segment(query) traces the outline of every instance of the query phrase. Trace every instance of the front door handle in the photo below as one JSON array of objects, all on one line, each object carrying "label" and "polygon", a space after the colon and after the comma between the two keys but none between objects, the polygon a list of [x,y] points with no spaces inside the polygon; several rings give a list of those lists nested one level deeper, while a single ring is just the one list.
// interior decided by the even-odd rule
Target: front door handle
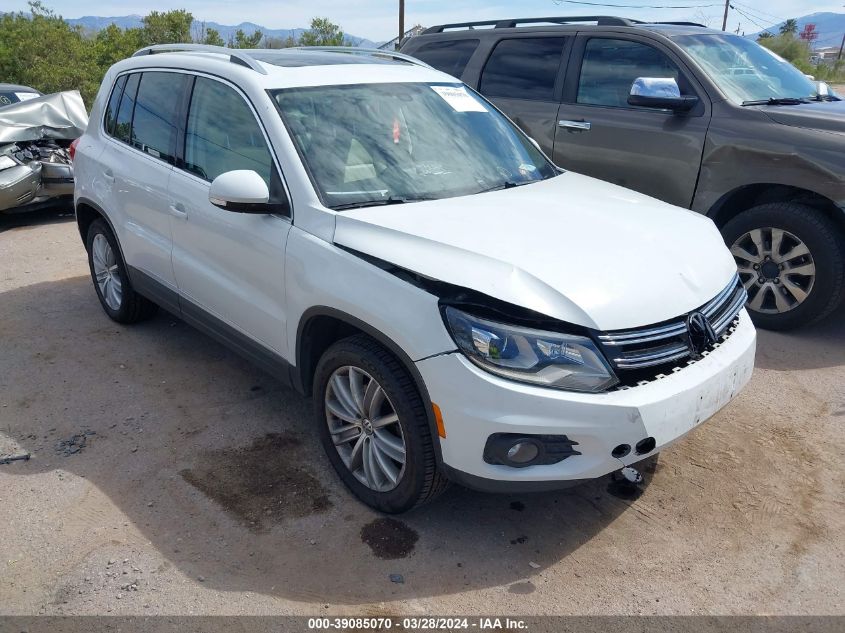
[{"label": "front door handle", "polygon": [[179,217],[186,217],[187,213],[186,209],[183,203],[179,202],[171,204],[169,208],[172,214]]},{"label": "front door handle", "polygon": [[587,121],[559,120],[558,125],[559,127],[568,129],[572,130],[583,131],[589,131],[591,128],[591,123]]},{"label": "front door handle", "polygon": [[108,168],[104,170],[104,176],[107,181],[112,182],[113,182],[115,178],[113,174],[112,170]]}]

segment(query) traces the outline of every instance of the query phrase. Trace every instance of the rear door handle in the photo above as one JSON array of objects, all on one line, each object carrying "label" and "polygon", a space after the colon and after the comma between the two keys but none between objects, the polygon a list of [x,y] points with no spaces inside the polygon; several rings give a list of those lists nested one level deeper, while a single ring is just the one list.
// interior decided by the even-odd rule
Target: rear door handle
[{"label": "rear door handle", "polygon": [[179,202],[171,204],[169,208],[172,214],[181,217],[186,217],[187,213],[186,209],[183,203]]},{"label": "rear door handle", "polygon": [[559,120],[558,125],[559,127],[568,129],[573,130],[583,131],[587,131],[591,129],[591,123],[587,121]]},{"label": "rear door handle", "polygon": [[104,176],[107,181],[113,182],[115,178],[111,169],[106,169],[104,172]]}]

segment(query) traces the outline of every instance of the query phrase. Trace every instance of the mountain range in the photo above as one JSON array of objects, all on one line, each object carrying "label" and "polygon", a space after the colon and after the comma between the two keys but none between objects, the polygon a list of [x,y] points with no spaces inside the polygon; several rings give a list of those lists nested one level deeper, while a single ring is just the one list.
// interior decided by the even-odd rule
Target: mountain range
[{"label": "mountain range", "polygon": [[[272,29],[249,22],[245,22],[235,25],[226,25],[208,21],[204,22],[195,20],[192,26],[192,32],[202,33],[204,28],[213,28],[219,32],[224,41],[228,41],[230,37],[234,37],[235,32],[240,29],[249,35],[258,30],[268,37],[285,39],[290,36],[297,40],[302,33],[308,30],[304,28],[282,29]],[[94,16],[85,16],[78,18],[65,18],[65,21],[72,25],[80,25],[83,29],[95,32],[114,24],[121,28],[134,28],[142,26],[142,15],[127,15],[110,17]],[[347,38],[356,46],[367,48],[376,48],[379,44],[370,40],[346,34]]]},{"label": "mountain range", "polygon": [[[797,18],[799,34],[806,24],[814,24],[818,37],[813,43],[813,48],[820,48],[840,45],[845,31],[845,13],[819,12]],[[784,21],[764,29],[771,33],[777,35]],[[752,34],[746,36],[756,38],[763,31],[759,31]]]}]

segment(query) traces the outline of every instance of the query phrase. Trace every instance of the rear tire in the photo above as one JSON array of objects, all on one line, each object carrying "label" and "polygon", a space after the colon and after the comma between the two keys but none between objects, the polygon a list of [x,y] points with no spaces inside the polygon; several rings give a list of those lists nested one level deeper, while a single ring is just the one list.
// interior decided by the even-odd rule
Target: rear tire
[{"label": "rear tire", "polygon": [[126,267],[115,237],[107,223],[99,218],[90,225],[87,235],[86,244],[89,266],[95,290],[102,306],[107,315],[116,322],[124,324],[131,324],[151,318],[157,311],[157,305],[134,291],[126,271]]},{"label": "rear tire", "polygon": [[[432,436],[424,403],[409,373],[395,356],[368,336],[356,335],[337,342],[324,353],[316,369],[314,384],[314,407],[320,438],[330,462],[344,483],[361,501],[377,510],[387,513],[401,513],[434,499],[446,488],[447,480],[438,469]],[[367,396],[379,387],[383,390],[383,401],[376,414],[366,405]],[[363,463],[366,457],[355,457],[355,447],[359,437],[363,452],[369,450],[373,460],[368,470]],[[404,462],[392,458],[384,469],[375,462],[403,454],[395,447],[404,446]],[[354,397],[349,389],[353,382],[349,368],[355,373],[354,383],[361,387],[359,397]],[[380,427],[371,423],[389,418],[397,418],[390,426]],[[364,403],[360,415],[351,415],[357,401]],[[339,404],[342,416],[360,419],[352,424],[337,416]],[[374,382],[372,392],[367,387]],[[347,400],[346,408],[340,400]]]},{"label": "rear tire", "polygon": [[749,294],[748,311],[754,323],[763,329],[788,330],[818,321],[833,312],[845,298],[845,240],[839,228],[828,218],[814,208],[795,202],[762,204],[739,214],[723,227],[722,234],[738,265],[740,276]]}]

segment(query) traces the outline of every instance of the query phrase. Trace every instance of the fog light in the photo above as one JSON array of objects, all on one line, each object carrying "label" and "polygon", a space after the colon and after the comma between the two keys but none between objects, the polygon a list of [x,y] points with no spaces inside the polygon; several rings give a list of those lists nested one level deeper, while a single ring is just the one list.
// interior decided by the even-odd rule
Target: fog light
[{"label": "fog light", "polygon": [[554,464],[581,453],[574,448],[578,443],[563,435],[500,433],[494,433],[488,437],[484,447],[483,458],[486,463],[518,468]]},{"label": "fog light", "polygon": [[522,441],[516,443],[507,450],[507,459],[512,462],[522,464],[532,461],[538,456],[539,451],[538,447],[535,443]]}]

